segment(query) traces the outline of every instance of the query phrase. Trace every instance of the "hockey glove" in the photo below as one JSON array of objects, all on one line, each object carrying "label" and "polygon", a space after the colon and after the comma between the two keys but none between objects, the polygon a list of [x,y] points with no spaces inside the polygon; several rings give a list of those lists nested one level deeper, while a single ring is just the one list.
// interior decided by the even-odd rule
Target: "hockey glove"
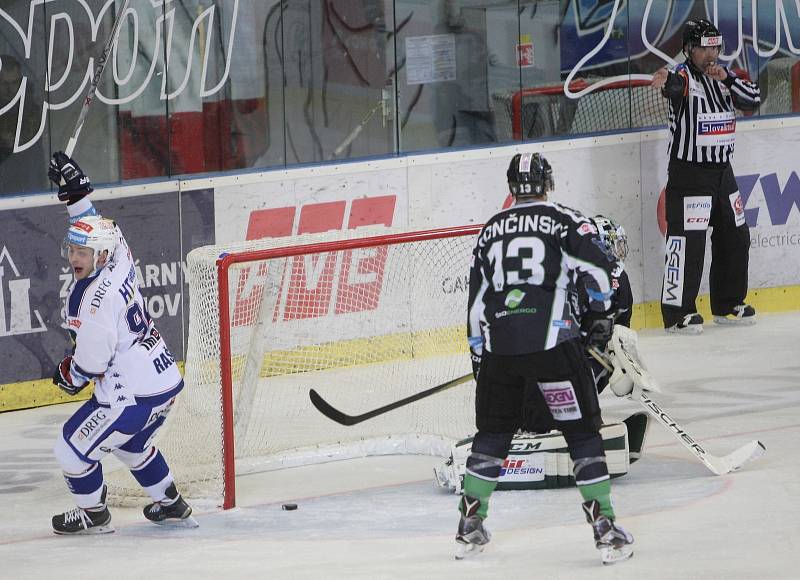
[{"label": "hockey glove", "polygon": [[72,359],[72,356],[67,356],[58,365],[53,376],[53,383],[68,394],[73,396],[79,393],[88,383],[87,382],[80,386],[73,384],[73,380],[70,371]]},{"label": "hockey glove", "polygon": [[471,353],[472,368],[473,370],[473,376],[476,382],[477,382],[480,369],[481,360],[481,356],[473,353]]},{"label": "hockey glove", "polygon": [[93,187],[88,177],[84,173],[75,161],[59,150],[53,156],[50,162],[48,172],[48,176],[50,180],[59,186],[58,197],[59,201],[67,201],[68,205],[75,203],[93,191]]},{"label": "hockey glove", "polygon": [[611,310],[612,311],[602,312],[589,311],[582,317],[580,334],[583,344],[586,349],[595,349],[603,353],[612,336],[614,323],[615,311]]}]

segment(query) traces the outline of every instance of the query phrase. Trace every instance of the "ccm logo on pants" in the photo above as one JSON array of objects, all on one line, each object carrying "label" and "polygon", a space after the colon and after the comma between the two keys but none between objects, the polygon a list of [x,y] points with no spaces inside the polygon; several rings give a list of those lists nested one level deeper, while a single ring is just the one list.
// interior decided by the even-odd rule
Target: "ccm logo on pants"
[{"label": "ccm logo on pants", "polygon": [[684,230],[705,230],[709,227],[712,204],[712,196],[693,196],[683,198],[684,208]]}]

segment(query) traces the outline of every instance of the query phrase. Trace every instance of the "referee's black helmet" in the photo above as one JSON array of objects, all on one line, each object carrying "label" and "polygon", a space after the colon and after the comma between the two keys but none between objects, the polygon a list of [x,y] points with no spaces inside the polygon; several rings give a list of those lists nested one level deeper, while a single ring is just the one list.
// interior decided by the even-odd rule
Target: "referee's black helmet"
[{"label": "referee's black helmet", "polygon": [[698,47],[705,47],[709,46],[718,47],[722,50],[722,45],[723,41],[721,33],[715,25],[706,19],[695,19],[686,22],[683,31],[683,47],[685,52],[690,53],[693,48]]}]

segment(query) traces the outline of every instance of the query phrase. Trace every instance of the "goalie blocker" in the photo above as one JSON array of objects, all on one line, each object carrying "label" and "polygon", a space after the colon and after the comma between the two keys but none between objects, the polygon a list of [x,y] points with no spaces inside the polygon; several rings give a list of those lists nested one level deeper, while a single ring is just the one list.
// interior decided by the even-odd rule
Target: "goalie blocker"
[{"label": "goalie blocker", "polygon": [[[496,490],[520,490],[561,488],[574,486],[573,467],[565,440],[559,430],[544,434],[520,433],[514,436],[508,456],[503,464]],[[647,413],[635,413],[622,422],[603,425],[600,431],[603,442],[609,474],[612,478],[627,474],[630,465],[640,457],[649,422]],[[472,437],[458,442],[454,445],[449,459],[440,468],[434,468],[435,482],[438,487],[451,489],[457,494],[461,494],[467,459],[472,445]]]}]

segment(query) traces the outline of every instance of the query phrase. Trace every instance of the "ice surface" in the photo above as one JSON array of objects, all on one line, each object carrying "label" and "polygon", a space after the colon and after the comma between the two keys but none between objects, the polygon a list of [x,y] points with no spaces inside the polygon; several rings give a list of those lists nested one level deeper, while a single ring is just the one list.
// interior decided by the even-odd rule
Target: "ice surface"
[{"label": "ice surface", "polygon": [[[602,568],[575,489],[495,493],[487,522],[494,538],[484,553],[471,560],[456,562],[453,557],[457,499],[433,486],[432,467],[442,460],[430,457],[382,457],[343,461],[238,478],[239,507],[231,511],[197,510],[200,529],[168,530],[146,522],[138,509],[112,508],[116,534],[82,537],[56,537],[50,530],[50,516],[73,507],[51,452],[54,438],[74,404],[0,415],[0,499],[4,500],[0,538],[0,578],[108,577],[112,578],[406,578],[529,578],[768,579],[795,578],[800,544],[800,463],[796,457],[800,435],[800,313],[763,315],[755,327],[718,327],[709,323],[703,336],[676,336],[648,330],[640,334],[640,351],[664,391],[656,400],[713,454],[724,455],[755,438],[767,445],[766,456],[723,478],[713,475],[658,424],[651,424],[643,459],[623,478],[614,480],[613,494],[619,522],[636,537],[634,558],[611,568]],[[604,394],[602,401],[607,419],[620,419],[640,409],[635,403]],[[297,511],[281,511],[281,503],[298,503]]]}]

